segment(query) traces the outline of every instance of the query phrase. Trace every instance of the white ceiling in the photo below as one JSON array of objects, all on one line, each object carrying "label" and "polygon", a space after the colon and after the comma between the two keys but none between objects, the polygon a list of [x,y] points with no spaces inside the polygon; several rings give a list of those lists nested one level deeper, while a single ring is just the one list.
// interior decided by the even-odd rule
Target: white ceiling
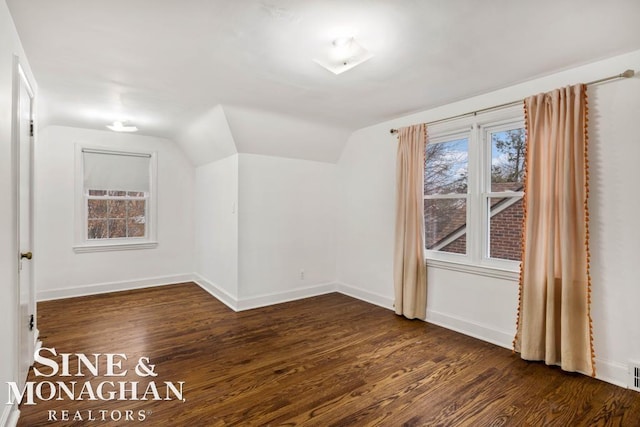
[{"label": "white ceiling", "polygon": [[[640,49],[640,0],[385,0],[6,0],[40,88],[43,123],[101,129],[110,121],[129,118],[145,134],[178,139],[188,137],[211,116],[218,127],[222,116],[214,111],[221,104],[238,151],[335,161],[350,131],[409,113],[434,107],[588,62]],[[375,56],[363,64],[336,77],[312,61],[347,29]],[[317,135],[303,146],[276,136],[280,126],[298,122],[290,138],[298,138],[305,127]],[[232,151],[226,129],[221,152]],[[261,146],[257,140],[263,131],[271,135]],[[273,129],[264,130],[270,119],[274,119]]]}]

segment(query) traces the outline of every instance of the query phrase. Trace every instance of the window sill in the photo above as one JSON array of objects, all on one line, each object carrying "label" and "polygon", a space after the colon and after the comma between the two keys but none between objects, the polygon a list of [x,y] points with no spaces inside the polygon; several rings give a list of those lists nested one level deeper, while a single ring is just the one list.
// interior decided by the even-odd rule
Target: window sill
[{"label": "window sill", "polygon": [[427,267],[444,269],[472,274],[518,282],[519,278],[519,271],[503,269],[492,267],[468,264],[456,262],[431,259],[426,259],[426,263]]},{"label": "window sill", "polygon": [[103,252],[108,251],[136,250],[143,249],[152,249],[158,247],[158,242],[152,241],[145,241],[143,242],[110,243],[93,244],[77,245],[73,247],[74,252],[77,253]]}]

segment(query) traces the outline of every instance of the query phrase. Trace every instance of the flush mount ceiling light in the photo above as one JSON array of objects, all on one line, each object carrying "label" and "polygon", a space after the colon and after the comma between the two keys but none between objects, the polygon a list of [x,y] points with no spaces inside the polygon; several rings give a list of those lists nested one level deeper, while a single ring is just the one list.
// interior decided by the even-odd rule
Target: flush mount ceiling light
[{"label": "flush mount ceiling light", "polygon": [[117,132],[135,132],[139,129],[135,126],[125,126],[122,121],[114,121],[112,125],[107,125],[106,127],[111,130]]},{"label": "flush mount ceiling light", "polygon": [[325,57],[318,59],[313,60],[326,69],[337,75],[349,70],[373,57],[371,53],[355,41],[354,37],[344,37],[333,40],[331,47],[328,50]]}]

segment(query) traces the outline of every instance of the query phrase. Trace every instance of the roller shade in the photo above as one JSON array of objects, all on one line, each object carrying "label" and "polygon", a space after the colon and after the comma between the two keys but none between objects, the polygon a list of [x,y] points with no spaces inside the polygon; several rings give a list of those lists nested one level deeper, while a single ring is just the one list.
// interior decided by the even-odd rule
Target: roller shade
[{"label": "roller shade", "polygon": [[150,155],[146,154],[112,152],[82,149],[84,176],[84,186],[85,190],[112,190],[125,191],[150,192]]}]

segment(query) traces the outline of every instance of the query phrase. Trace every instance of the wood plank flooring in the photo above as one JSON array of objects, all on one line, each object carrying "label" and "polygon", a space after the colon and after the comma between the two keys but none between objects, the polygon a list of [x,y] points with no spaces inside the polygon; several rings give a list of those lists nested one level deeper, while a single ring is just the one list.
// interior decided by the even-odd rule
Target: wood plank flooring
[{"label": "wood plank flooring", "polygon": [[[524,361],[507,350],[424,322],[406,320],[387,310],[336,293],[269,307],[235,313],[193,283],[38,303],[38,322],[44,347],[55,348],[58,353],[126,353],[122,368],[128,370],[126,377],[106,377],[104,359],[98,376],[43,378],[30,373],[29,381],[77,381],[79,386],[90,380],[94,390],[101,381],[139,381],[138,398],[152,379],[165,398],[164,381],[184,381],[183,396],[186,401],[168,400],[87,401],[72,401],[63,395],[63,400],[36,401],[36,405],[22,405],[19,426],[121,426],[125,425],[184,426],[413,426],[640,426],[640,393],[623,389],[582,375],[565,373],[558,369]],[[139,378],[134,369],[139,357],[149,356],[158,377]],[[52,369],[36,364],[45,374]],[[51,410],[57,421],[47,420]],[[63,410],[69,411],[65,422]]]}]

